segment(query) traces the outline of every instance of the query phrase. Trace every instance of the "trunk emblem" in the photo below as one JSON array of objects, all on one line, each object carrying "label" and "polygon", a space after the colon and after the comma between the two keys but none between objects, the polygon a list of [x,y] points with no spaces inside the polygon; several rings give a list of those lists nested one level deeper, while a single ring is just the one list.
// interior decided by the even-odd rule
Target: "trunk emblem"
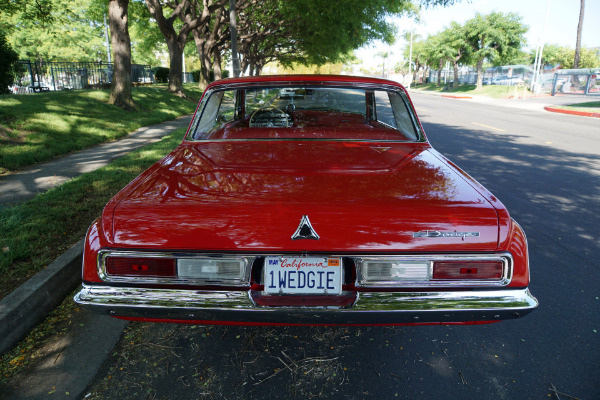
[{"label": "trunk emblem", "polygon": [[414,238],[436,238],[440,237],[445,238],[453,238],[460,237],[464,238],[475,237],[479,237],[481,233],[477,232],[447,232],[433,231],[425,230],[427,231],[414,232],[413,235]]},{"label": "trunk emblem", "polygon": [[319,240],[319,236],[316,232],[312,226],[308,217],[308,215],[303,215],[301,219],[300,223],[297,229],[294,233],[291,238],[292,240],[307,239]]}]

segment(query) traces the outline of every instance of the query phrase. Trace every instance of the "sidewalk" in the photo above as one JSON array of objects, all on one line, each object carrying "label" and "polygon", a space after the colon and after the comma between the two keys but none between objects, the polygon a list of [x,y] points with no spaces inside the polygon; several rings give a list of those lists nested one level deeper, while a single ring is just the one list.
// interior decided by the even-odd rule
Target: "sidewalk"
[{"label": "sidewalk", "polygon": [[77,152],[49,162],[35,165],[8,175],[0,177],[0,206],[19,203],[32,198],[41,193],[61,184],[78,175],[98,169],[108,164],[112,161],[140,147],[157,141],[174,130],[189,125],[192,116],[188,115],[169,121],[140,128],[136,131],[121,139]]},{"label": "sidewalk", "polygon": [[[593,101],[596,99],[589,96],[577,95],[538,96],[514,99],[504,98],[497,99],[488,97],[468,94],[445,92],[438,92],[416,89],[410,89],[408,93],[416,93],[426,95],[450,98],[456,99],[462,101],[469,101],[493,105],[498,107],[524,109],[543,112],[560,112],[552,106],[566,106],[572,104]],[[570,110],[562,110],[561,113],[573,115],[581,115],[583,114]]]},{"label": "sidewalk", "polygon": [[[0,388],[0,399],[46,399],[51,393],[57,398],[80,398],[107,356],[121,337],[126,322],[105,316],[99,316],[85,310],[78,310],[64,332],[58,332],[40,348],[41,357],[34,364],[18,374]],[[141,128],[122,139],[77,152],[50,162],[36,165],[0,178],[0,207],[23,202],[76,176],[102,167],[137,148],[159,140],[177,129],[188,126],[191,120],[191,114],[169,121]],[[80,284],[83,239],[44,269],[0,301],[0,354],[12,348],[38,324]]]}]

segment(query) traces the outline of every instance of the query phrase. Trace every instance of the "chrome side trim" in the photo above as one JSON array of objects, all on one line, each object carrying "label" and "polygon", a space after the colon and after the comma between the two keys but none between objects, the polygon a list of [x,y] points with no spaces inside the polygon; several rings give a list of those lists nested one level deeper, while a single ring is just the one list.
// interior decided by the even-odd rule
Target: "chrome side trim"
[{"label": "chrome side trim", "polygon": [[[513,274],[513,259],[511,253],[501,253],[499,254],[482,255],[466,254],[455,254],[395,256],[372,256],[350,257],[355,261],[357,273],[357,286],[362,287],[395,287],[399,288],[410,287],[504,287],[511,282]],[[497,280],[453,280],[449,279],[441,280],[413,280],[391,281],[378,281],[370,282],[365,279],[362,272],[362,264],[364,260],[380,260],[384,261],[397,260],[404,262],[421,262],[425,261],[429,262],[429,277],[433,276],[433,262],[438,261],[455,261],[459,260],[474,261],[501,261],[503,264],[503,271],[501,279]]]},{"label": "chrome side trim", "polygon": [[114,316],[213,322],[224,321],[232,322],[314,324],[382,324],[438,322],[494,321],[521,317],[534,309],[539,304],[527,289],[508,289],[487,291],[433,292],[362,292],[354,306],[347,309],[284,307],[260,307],[252,303],[248,291],[223,292],[211,291],[130,288],[85,285],[74,298],[77,303],[94,311]]}]

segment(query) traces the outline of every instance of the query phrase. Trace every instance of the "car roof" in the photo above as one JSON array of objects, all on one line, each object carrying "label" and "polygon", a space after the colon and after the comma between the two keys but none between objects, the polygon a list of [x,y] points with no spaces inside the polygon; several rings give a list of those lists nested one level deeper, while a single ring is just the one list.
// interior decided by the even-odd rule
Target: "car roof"
[{"label": "car roof", "polygon": [[358,84],[381,85],[389,85],[403,88],[403,86],[397,82],[385,79],[361,76],[339,75],[316,75],[300,74],[298,75],[267,75],[232,78],[221,79],[210,84],[208,88],[221,85],[242,84],[247,83],[251,84],[262,83],[292,83],[296,82],[309,83],[341,83]]}]

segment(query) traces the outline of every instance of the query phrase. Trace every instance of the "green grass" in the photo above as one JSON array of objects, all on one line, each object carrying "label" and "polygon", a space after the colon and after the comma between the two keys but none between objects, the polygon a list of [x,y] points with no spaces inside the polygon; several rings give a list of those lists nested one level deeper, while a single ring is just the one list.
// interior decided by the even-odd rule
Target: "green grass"
[{"label": "green grass", "polygon": [[138,112],[130,113],[108,103],[110,93],[106,90],[64,91],[15,96],[11,95],[0,96],[0,175],[63,155],[124,136],[140,127],[173,119],[181,115],[193,113],[201,92],[195,84],[185,85],[186,95],[193,100],[184,99],[167,93],[164,86],[139,87],[133,88],[133,98],[139,108]]},{"label": "green grass", "polygon": [[600,114],[600,102],[596,101],[591,101],[593,102],[578,103],[565,106],[553,105],[552,108],[560,109],[565,110],[577,111],[589,113],[596,113]]},{"label": "green grass", "polygon": [[92,172],[84,174],[27,202],[11,207],[0,207],[0,298],[2,298],[43,268],[83,237],[91,222],[99,216],[105,204],[122,188],[134,178],[154,163],[163,157],[180,143],[185,131],[181,128],[157,143],[146,146],[119,159],[107,166]]},{"label": "green grass", "polygon": [[[457,88],[450,87],[447,91],[445,85],[438,86],[434,84],[426,84],[422,85],[416,85],[412,88],[423,90],[447,93],[453,93],[463,95],[475,95],[496,98],[503,98],[515,96],[515,86],[493,85],[485,85],[479,90],[476,89],[476,85],[461,85]],[[522,87],[517,87],[517,96],[522,97],[525,89],[527,96],[532,96],[531,92]]]},{"label": "green grass", "polygon": [[589,110],[589,108],[596,109],[600,109],[600,101],[592,101],[594,102],[589,102],[572,104],[567,107],[572,108],[580,108],[584,110],[582,111],[590,111],[592,112],[596,110]]}]

